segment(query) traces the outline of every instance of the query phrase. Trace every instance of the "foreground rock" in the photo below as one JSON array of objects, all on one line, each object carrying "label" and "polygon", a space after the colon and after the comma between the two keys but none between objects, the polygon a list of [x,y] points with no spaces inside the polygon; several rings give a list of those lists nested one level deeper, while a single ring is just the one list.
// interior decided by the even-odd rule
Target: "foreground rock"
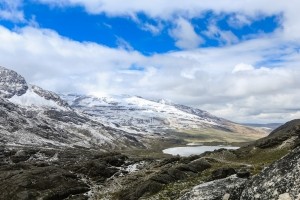
[{"label": "foreground rock", "polygon": [[[285,200],[300,199],[300,146],[286,156],[272,164],[257,175],[250,179],[244,178],[239,178],[235,175],[230,177],[201,184],[195,187],[180,198],[182,200],[211,200],[218,199],[235,200],[239,199],[243,200],[264,199],[276,199]],[[217,174],[223,174],[219,172]]]},{"label": "foreground rock", "polygon": [[[0,199],[17,199],[21,200],[38,199],[63,199],[73,195],[79,195],[84,193],[90,190],[88,185],[82,182],[76,175],[58,167],[48,166],[40,166],[40,167],[21,164],[13,167],[1,168],[0,180],[1,184],[1,190]],[[87,197],[82,196],[81,199],[86,199]]]},{"label": "foreground rock", "polygon": [[247,185],[243,191],[241,195],[241,199],[299,199],[300,197],[300,146],[286,156],[280,160],[274,163],[269,167],[262,171],[259,175],[254,177]]},{"label": "foreground rock", "polygon": [[171,159],[167,159],[160,162],[152,168],[158,170],[155,172],[146,172],[147,176],[143,177],[135,183],[120,192],[119,199],[126,200],[133,200],[138,199],[142,197],[146,198],[160,191],[165,185],[175,183],[173,182],[184,180],[192,176],[199,174],[205,170],[210,168],[211,164],[205,159],[201,158],[198,156],[190,156],[192,157],[185,158],[175,157]]},{"label": "foreground rock", "polygon": [[201,184],[195,187],[189,192],[180,198],[178,199],[183,200],[209,200],[224,199],[228,200],[231,195],[231,197],[233,196],[238,197],[242,189],[245,185],[247,181],[246,179],[237,178],[236,176],[232,176],[227,178],[213,181],[206,183]]},{"label": "foreground rock", "polygon": [[5,68],[0,66],[0,97],[9,98],[15,95],[17,95],[19,96],[25,93],[28,88],[28,86],[24,78],[15,72],[11,70],[9,70]]},{"label": "foreground rock", "polygon": [[11,199],[26,200],[41,199],[56,200],[68,198],[69,199],[89,199],[88,192],[96,185],[100,185],[121,170],[122,166],[124,169],[129,159],[125,156],[118,153],[104,153],[91,150],[88,151],[80,149],[64,149],[60,150],[48,149],[26,148],[14,148],[0,147],[0,199]]}]

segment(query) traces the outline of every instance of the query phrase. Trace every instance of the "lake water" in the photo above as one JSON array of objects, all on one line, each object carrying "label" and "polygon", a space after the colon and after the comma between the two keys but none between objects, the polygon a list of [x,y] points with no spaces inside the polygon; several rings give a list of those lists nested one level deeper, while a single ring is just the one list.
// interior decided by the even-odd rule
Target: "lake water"
[{"label": "lake water", "polygon": [[212,151],[223,148],[226,149],[237,149],[240,147],[224,146],[187,146],[185,147],[178,147],[170,148],[163,150],[163,153],[168,154],[175,155],[186,156],[195,155],[203,153],[207,151]]}]

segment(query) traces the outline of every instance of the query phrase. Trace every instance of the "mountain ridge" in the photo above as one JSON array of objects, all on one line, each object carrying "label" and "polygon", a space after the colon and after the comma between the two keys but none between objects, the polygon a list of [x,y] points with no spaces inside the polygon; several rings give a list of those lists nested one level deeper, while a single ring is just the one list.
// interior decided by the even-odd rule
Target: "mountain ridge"
[{"label": "mountain ridge", "polygon": [[[7,77],[0,77],[0,198],[7,199],[76,199],[120,199],[124,200],[147,199],[212,199],[260,199],[296,199],[299,191],[300,120],[293,120],[276,129],[267,136],[235,150],[222,149],[188,157],[171,156],[162,154],[161,149],[166,147],[162,141],[173,138],[177,145],[185,144],[187,135],[184,131],[191,131],[190,136],[195,138],[208,137],[240,137],[256,130],[211,115],[205,111],[163,101],[158,102],[128,95],[100,98],[82,95],[59,95],[27,83],[23,77],[6,69],[0,68],[0,74]],[[193,131],[208,131],[198,137]],[[158,156],[151,153],[160,152]]]},{"label": "mountain ridge", "polygon": [[[144,134],[157,134],[167,136],[178,135],[183,138],[193,138],[196,140],[206,138],[206,141],[212,141],[215,136],[210,136],[211,132],[219,137],[218,142],[231,142],[225,138],[230,136],[233,141],[240,141],[244,142],[248,139],[252,137],[256,139],[265,135],[267,132],[260,130],[262,129],[246,127],[241,125],[212,115],[206,111],[191,107],[173,103],[169,103],[145,99],[139,96],[121,95],[117,95],[101,97],[97,97],[90,95],[66,94],[64,95],[60,95],[63,100],[67,101],[69,105],[73,108],[91,116],[92,117],[99,120],[103,123],[128,132],[135,134],[139,133]],[[234,140],[233,136],[236,136],[236,140]],[[227,133],[233,133],[231,135]]]},{"label": "mountain ridge", "polygon": [[[160,141],[161,139],[172,140],[180,140],[184,143],[193,142],[220,142],[224,143],[239,142],[243,142],[256,139],[264,136],[265,132],[262,132],[258,129],[249,128],[212,115],[206,111],[178,104],[163,100],[157,101],[145,99],[138,96],[122,95],[118,95],[103,97],[96,97],[88,95],[69,94],[65,95],[59,95],[55,93],[27,83],[23,77],[14,71],[1,67],[0,70],[1,77],[0,82],[0,96],[2,98],[2,111],[8,119],[16,122],[9,127],[23,133],[14,135],[16,140],[25,144],[30,144],[39,143],[44,140],[44,144],[51,143],[60,146],[70,146],[72,144],[90,148],[92,146],[113,146],[115,148],[121,144],[125,147],[127,143],[131,147],[151,148],[152,141]],[[11,107],[15,106],[13,115],[5,108],[5,104]],[[2,128],[6,136],[1,136],[9,140],[9,131],[3,126]],[[63,134],[68,135],[69,141],[63,139],[60,137],[68,137]],[[96,128],[95,124],[96,124],[104,130]],[[24,141],[25,135],[29,141]],[[64,133],[65,129],[68,133]]]}]

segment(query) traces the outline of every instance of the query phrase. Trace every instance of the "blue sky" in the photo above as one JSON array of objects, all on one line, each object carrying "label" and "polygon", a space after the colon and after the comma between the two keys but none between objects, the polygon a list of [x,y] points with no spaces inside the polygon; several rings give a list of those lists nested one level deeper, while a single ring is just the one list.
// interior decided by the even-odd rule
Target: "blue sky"
[{"label": "blue sky", "polygon": [[[104,13],[94,14],[87,13],[82,6],[76,6],[68,8],[59,7],[55,7],[28,0],[23,6],[24,18],[30,21],[18,21],[2,20],[1,24],[12,30],[18,27],[23,27],[29,24],[34,24],[40,28],[55,30],[59,35],[81,42],[94,42],[114,48],[124,45],[124,48],[131,48],[140,52],[146,55],[180,50],[181,48],[176,45],[170,31],[175,27],[174,20],[181,17],[180,15],[171,20],[159,19],[154,19],[142,13],[137,13],[134,17],[128,16],[110,16]],[[211,11],[207,11],[200,15],[193,17],[187,20],[193,27],[195,32],[205,40],[196,47],[217,47],[226,45],[226,42],[221,41],[217,33],[215,37],[209,36],[205,33],[212,23],[224,31],[229,31],[240,41],[248,40],[258,34],[268,34],[274,32],[279,25],[277,15],[265,16],[263,15],[242,26],[233,25],[232,19],[236,13],[216,14]],[[144,27],[147,23],[160,30],[152,31]]]},{"label": "blue sky", "polygon": [[74,92],[91,94],[101,96],[111,94],[130,94],[156,99],[162,98],[207,110],[216,115],[240,122],[282,122],[300,116],[299,108],[296,103],[300,97],[299,84],[300,66],[300,30],[299,13],[297,9],[300,5],[296,0],[292,0],[289,4],[267,0],[221,0],[202,1],[198,0],[175,1],[159,0],[148,1],[112,0],[0,0],[0,65],[16,70],[30,82],[50,90],[63,93]]}]

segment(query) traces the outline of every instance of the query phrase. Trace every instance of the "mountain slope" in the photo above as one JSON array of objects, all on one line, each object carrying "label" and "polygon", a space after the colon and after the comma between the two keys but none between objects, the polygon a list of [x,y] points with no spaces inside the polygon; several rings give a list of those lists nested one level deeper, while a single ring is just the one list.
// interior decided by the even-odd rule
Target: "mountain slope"
[{"label": "mountain slope", "polygon": [[54,93],[32,85],[28,85],[23,77],[12,71],[1,67],[0,72],[1,76],[0,83],[0,140],[2,144],[11,145],[24,145],[48,147],[81,147],[92,148],[117,149],[134,147],[143,148],[142,139],[137,136],[135,137],[123,131],[108,127],[69,107],[69,105]]},{"label": "mountain slope", "polygon": [[[225,150],[221,152],[209,152],[205,154],[205,158],[218,158],[222,157],[223,168],[230,163],[230,167],[236,167],[237,163],[243,164],[243,171],[246,167],[250,171],[260,170],[256,175],[248,177],[247,179],[239,177],[239,175],[230,176],[226,178],[212,181],[200,184],[190,189],[190,191],[178,198],[182,200],[195,199],[204,199],[208,200],[217,199],[226,199],[230,200],[239,199],[243,200],[258,199],[273,199],[284,200],[299,199],[300,195],[300,178],[299,174],[300,170],[300,120],[296,119],[286,123],[273,131],[270,135],[237,150],[229,152]],[[232,159],[235,155],[237,158]],[[230,162],[232,160],[236,162]]]},{"label": "mountain slope", "polygon": [[[165,159],[152,158],[151,155],[136,154],[132,155],[125,150],[128,156],[117,153],[103,153],[102,150],[124,150],[136,148],[139,152],[156,141],[161,142],[164,138],[193,136],[198,140],[218,136],[221,141],[227,141],[233,138],[246,139],[242,136],[260,135],[255,130],[211,115],[204,111],[176,104],[147,100],[140,97],[124,96],[117,96],[102,98],[78,95],[66,95],[61,97],[54,93],[32,85],[27,84],[23,77],[14,72],[0,67],[0,178],[1,186],[0,199],[35,199],[39,198],[52,199],[85,199],[89,198],[104,199],[161,199],[266,199],[299,199],[300,188],[299,172],[300,120],[293,120],[274,130],[271,134],[237,150],[230,150],[222,149],[184,158],[169,156]],[[201,136],[198,132],[204,132]]]},{"label": "mountain slope", "polygon": [[164,101],[154,101],[145,99],[141,97],[125,95],[100,97],[72,94],[68,94],[66,95],[61,95],[61,98],[68,102],[71,107],[84,113],[89,115],[95,119],[114,128],[135,134],[151,135],[152,134],[167,136],[175,136],[191,142],[243,142],[257,139],[264,136],[267,133],[261,130],[240,125],[212,115],[205,111],[178,104],[167,103]]},{"label": "mountain slope", "polygon": [[9,98],[15,95],[19,96],[25,93],[28,88],[28,86],[24,78],[15,72],[11,70],[9,70],[5,68],[0,66],[0,97]]},{"label": "mountain slope", "polygon": [[123,95],[99,98],[90,96],[72,94],[66,95],[58,95],[54,93],[43,89],[37,86],[28,84],[23,77],[11,70],[1,67],[0,90],[1,105],[0,110],[2,114],[0,118],[1,124],[1,140],[8,144],[25,145],[56,146],[66,147],[78,146],[90,148],[93,147],[100,147],[108,149],[113,148],[139,148],[150,147],[157,144],[160,146],[164,144],[163,140],[176,142],[185,140],[187,142],[219,142],[223,143],[234,142],[242,142],[254,140],[263,136],[263,133],[256,129],[246,127],[212,115],[205,111],[177,104],[167,103],[164,101],[154,101],[135,96]]}]

